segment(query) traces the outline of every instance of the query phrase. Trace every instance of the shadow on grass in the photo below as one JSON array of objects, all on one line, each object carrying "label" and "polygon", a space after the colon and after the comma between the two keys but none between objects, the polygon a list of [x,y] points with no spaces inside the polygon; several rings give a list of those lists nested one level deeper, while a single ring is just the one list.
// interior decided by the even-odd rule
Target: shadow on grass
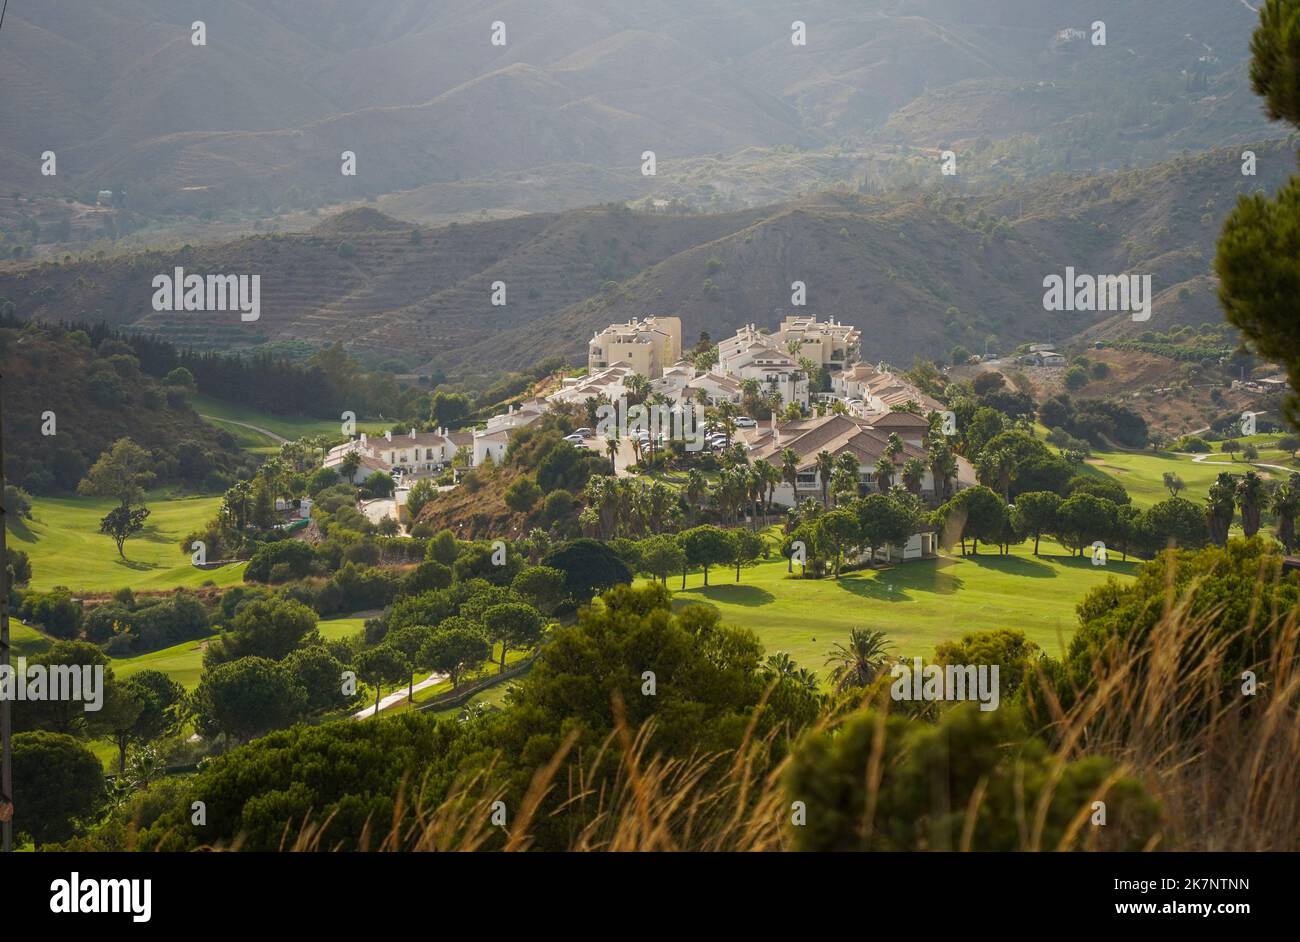
[{"label": "shadow on grass", "polygon": [[163,533],[156,524],[148,524],[138,533],[133,535],[132,539],[144,540],[145,542],[171,544],[176,542],[174,538]]},{"label": "shadow on grass", "polygon": [[135,561],[119,557],[113,561],[115,565],[120,566],[138,572],[144,572],[164,568],[161,564],[141,561]]},{"label": "shadow on grass", "polygon": [[690,601],[701,602],[700,596],[711,601],[753,607],[770,604],[775,601],[775,595],[759,587],[742,583],[720,584],[715,583],[707,587],[698,586],[676,593],[680,597],[691,597]]},{"label": "shadow on grass", "polygon": [[859,597],[879,601],[900,602],[910,600],[905,590],[908,586],[899,585],[897,580],[889,581],[890,573],[879,573],[875,579],[852,578],[841,577],[838,584],[841,589]]},{"label": "shadow on grass", "polygon": [[1011,575],[1034,578],[1054,578],[1058,575],[1047,562],[1035,558],[1011,555],[1003,557],[993,553],[966,556],[964,561]]},{"label": "shadow on grass", "polygon": [[26,519],[21,517],[16,514],[11,515],[7,515],[7,529],[8,533],[18,540],[24,543],[35,543],[38,539],[28,526]]}]

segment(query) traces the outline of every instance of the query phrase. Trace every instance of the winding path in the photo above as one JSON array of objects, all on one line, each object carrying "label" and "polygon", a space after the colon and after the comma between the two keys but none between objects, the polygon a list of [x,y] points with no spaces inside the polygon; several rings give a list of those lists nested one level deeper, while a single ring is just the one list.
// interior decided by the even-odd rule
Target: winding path
[{"label": "winding path", "polygon": [[276,444],[287,444],[289,440],[265,428],[248,423],[236,420],[199,413],[201,418],[210,420],[219,423],[231,424],[252,430],[268,437],[275,441]]},{"label": "winding path", "polygon": [[[381,699],[379,703],[379,710],[381,711],[404,699],[408,696],[408,691],[405,687]],[[433,673],[423,681],[415,684],[413,690],[418,691],[437,684],[448,678],[447,674]],[[360,720],[375,714],[376,706],[372,704],[352,715],[354,719]]]}]

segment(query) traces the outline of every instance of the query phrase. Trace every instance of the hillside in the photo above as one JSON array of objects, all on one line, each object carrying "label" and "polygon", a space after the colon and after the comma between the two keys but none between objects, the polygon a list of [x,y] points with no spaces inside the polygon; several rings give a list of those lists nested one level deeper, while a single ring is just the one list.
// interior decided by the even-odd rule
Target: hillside
[{"label": "hillside", "polygon": [[229,434],[204,423],[183,398],[168,394],[159,383],[141,372],[127,345],[109,339],[92,348],[86,333],[31,327],[18,328],[11,322],[0,323],[0,373],[4,378],[5,480],[39,494],[72,490],[95,459],[118,439],[127,436],[153,453],[157,484],[182,484],[194,490],[219,490],[228,484],[233,473],[248,463]]},{"label": "hillside", "polygon": [[[1239,148],[1225,148],[1148,167],[1095,176],[1060,174],[980,197],[938,188],[916,197],[826,193],[757,209],[710,214],[648,213],[606,206],[427,229],[406,224],[369,207],[333,215],[305,233],[264,235],[167,251],[0,268],[0,293],[23,318],[96,320],[162,335],[181,346],[238,350],[290,339],[315,346],[339,341],[355,351],[475,379],[554,355],[580,358],[591,331],[631,316],[670,312],[681,315],[688,340],[704,329],[717,339],[745,322],[772,323],[789,310],[791,281],[808,284],[807,313],[842,318],[863,329],[865,356],[906,365],[916,355],[944,358],[957,343],[979,350],[990,337],[1005,348],[1024,341],[1113,339],[1185,323],[1221,322],[1209,267],[1220,221],[1242,191],[1277,188],[1293,168],[1293,155],[1283,144],[1251,144],[1258,155],[1258,177],[1241,176]],[[1125,314],[1044,311],[1042,279],[1069,266],[1086,273],[1150,272],[1155,296],[1151,322],[1135,322]],[[261,318],[245,324],[233,313],[154,312],[150,279],[177,266],[196,273],[260,273]],[[492,284],[506,284],[506,305],[492,306]]]},{"label": "hillside", "polygon": [[[265,216],[284,208],[329,205],[410,190],[432,220],[454,211],[470,192],[472,209],[510,206],[498,192],[512,178],[542,202],[526,209],[562,210],[611,199],[684,198],[702,206],[719,194],[753,205],[792,198],[805,186],[781,173],[792,152],[838,161],[836,182],[907,176],[908,158],[950,145],[962,151],[970,178],[1021,179],[1060,170],[1115,167],[1273,133],[1248,95],[1244,66],[1255,13],[1233,0],[1095,0],[1084,12],[1070,0],[816,0],[793,11],[777,0],[662,0],[630,5],[598,0],[507,0],[486,10],[469,0],[390,0],[380,16],[358,6],[289,0],[204,8],[207,45],[193,46],[190,25],[201,11],[179,0],[151,0],[110,6],[48,0],[10,9],[0,67],[0,192],[93,201],[97,189],[112,189],[127,211],[151,215],[241,212]],[[1095,19],[1108,26],[1104,47],[1062,30],[1087,30]],[[657,152],[661,177],[642,178],[637,170],[643,149]],[[58,153],[58,176],[42,176],[37,156],[48,148]],[[770,171],[746,175],[724,165],[740,154]],[[358,154],[357,176],[340,174],[340,153]],[[807,45],[791,44],[794,16],[807,26]],[[490,42],[493,22],[507,26],[503,46]],[[702,174],[707,187],[693,192],[685,178]]]}]

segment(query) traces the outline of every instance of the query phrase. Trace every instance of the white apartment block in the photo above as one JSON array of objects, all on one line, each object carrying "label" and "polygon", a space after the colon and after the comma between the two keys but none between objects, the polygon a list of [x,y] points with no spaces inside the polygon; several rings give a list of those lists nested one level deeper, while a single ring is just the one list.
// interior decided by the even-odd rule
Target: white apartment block
[{"label": "white apartment block", "polygon": [[618,365],[625,365],[649,379],[659,379],[664,369],[675,363],[682,357],[681,318],[670,316],[653,316],[620,324],[612,324],[589,340],[588,369],[592,373]]}]

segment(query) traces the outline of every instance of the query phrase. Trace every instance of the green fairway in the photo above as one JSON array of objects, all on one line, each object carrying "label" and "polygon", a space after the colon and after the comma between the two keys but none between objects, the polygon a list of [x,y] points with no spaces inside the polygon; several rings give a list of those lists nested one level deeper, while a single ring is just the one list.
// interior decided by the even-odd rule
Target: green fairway
[{"label": "green fairway", "polygon": [[234,422],[209,417],[204,420],[212,425],[225,430],[231,434],[239,448],[250,453],[263,456],[272,456],[280,453],[281,445],[278,440],[270,436]]},{"label": "green fairway", "polygon": [[[1049,654],[1058,655],[1076,626],[1075,604],[1091,589],[1113,574],[1127,580],[1137,564],[1113,557],[1107,567],[1093,566],[1088,558],[1061,556],[1032,557],[1029,546],[1013,548],[1012,555],[947,556],[898,564],[887,570],[847,573],[840,579],[807,580],[787,576],[785,561],[770,562],[742,572],[739,585],[725,567],[710,571],[710,587],[705,590],[701,573],[689,574],[685,591],[680,590],[680,577],[668,580],[677,607],[698,602],[714,606],[726,622],[756,631],[768,654],[783,651],[824,678],[826,658],[834,643],[844,641],[852,627],[885,630],[893,645],[892,654],[930,656],[936,644],[971,632],[1008,628],[1021,630]],[[1046,543],[1043,551],[1062,552]]]},{"label": "green fairway", "polygon": [[324,640],[339,640],[363,633],[366,617],[341,617],[321,620],[318,622],[317,629]]},{"label": "green fairway", "polygon": [[[1206,455],[1199,461],[1193,457],[1169,453],[1095,451],[1088,465],[1089,472],[1103,474],[1114,479],[1124,486],[1136,507],[1145,509],[1172,496],[1163,484],[1163,473],[1172,472],[1178,475],[1187,486],[1180,496],[1198,503],[1203,499],[1220,472],[1240,475],[1253,468],[1264,478],[1285,478],[1290,472],[1260,466],[1241,460],[1233,461],[1226,455],[1216,452]],[[1260,462],[1291,466],[1289,456],[1277,451],[1260,451]],[[1256,436],[1271,441],[1276,437]]]},{"label": "green fairway", "polygon": [[159,670],[191,692],[197,687],[202,669],[202,657],[208,638],[185,642],[166,648],[127,658],[113,658],[110,664],[117,679],[124,680],[143,670]]},{"label": "green fairway", "polygon": [[[345,437],[341,430],[341,421],[336,419],[279,416],[228,403],[205,396],[199,395],[191,398],[190,402],[195,411],[212,419],[226,421],[215,423],[228,429],[240,439],[240,434],[229,423],[237,422],[258,427],[286,439],[294,440],[308,436],[323,435],[341,442]],[[382,434],[385,427],[382,423],[358,421],[357,431],[377,435]],[[256,436],[261,442],[261,448],[272,440],[245,428],[241,434]]]},{"label": "green fairway", "polygon": [[14,658],[21,656],[26,657],[31,657],[46,649],[51,643],[44,635],[15,618],[10,616],[10,633],[11,651]]},{"label": "green fairway", "polygon": [[28,552],[33,568],[32,589],[45,590],[61,584],[76,592],[105,592],[126,586],[139,590],[164,590],[181,586],[196,587],[209,581],[222,586],[241,582],[244,563],[203,571],[192,566],[188,555],[181,553],[180,541],[213,517],[220,505],[221,497],[168,498],[163,492],[152,492],[146,500],[151,512],[144,531],[125,543],[125,560],[119,557],[114,541],[98,532],[99,520],[114,506],[111,500],[74,497],[38,497],[33,500],[33,519],[10,520],[10,546]]}]

